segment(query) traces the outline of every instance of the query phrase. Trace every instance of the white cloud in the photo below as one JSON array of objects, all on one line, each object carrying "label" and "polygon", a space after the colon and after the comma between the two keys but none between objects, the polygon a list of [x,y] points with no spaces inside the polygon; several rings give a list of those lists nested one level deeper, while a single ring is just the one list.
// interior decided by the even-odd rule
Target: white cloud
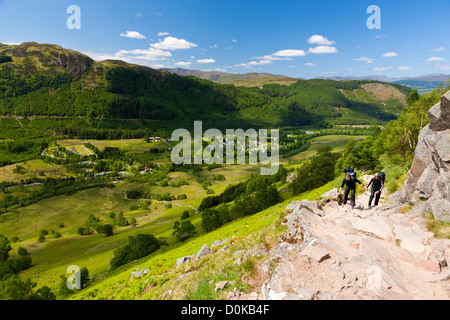
[{"label": "white cloud", "polygon": [[438,48],[430,50],[430,51],[435,52],[443,52],[447,49],[445,47],[442,47]]},{"label": "white cloud", "polygon": [[311,44],[324,45],[328,46],[329,45],[333,45],[337,43],[335,41],[331,41],[327,39],[327,38],[320,35],[313,35],[308,39],[308,43]]},{"label": "white cloud", "polygon": [[312,48],[310,48],[308,52],[314,54],[331,54],[338,53],[338,51],[335,47],[322,45]]},{"label": "white cloud", "polygon": [[387,52],[383,54],[382,57],[386,58],[387,57],[396,57],[399,55],[395,52]]},{"label": "white cloud", "polygon": [[347,68],[348,71],[353,71],[355,69],[353,68]]},{"label": "white cloud", "polygon": [[209,48],[216,48],[219,46],[216,44],[212,45],[214,46],[209,46]]},{"label": "white cloud", "polygon": [[166,36],[169,35],[169,32],[158,32],[157,36],[160,37]]},{"label": "white cloud", "polygon": [[142,18],[143,16],[139,11],[135,16],[135,18]]},{"label": "white cloud", "polygon": [[180,39],[173,37],[166,37],[165,39],[154,44],[151,44],[151,48],[152,47],[157,49],[173,51],[172,50],[188,49],[192,48],[197,47],[197,45],[184,39]]},{"label": "white cloud", "polygon": [[183,67],[188,67],[193,64],[191,63],[193,62],[179,62],[175,63],[175,65]]},{"label": "white cloud", "polygon": [[386,71],[390,69],[392,69],[392,67],[376,67],[372,70],[375,71]]},{"label": "white cloud", "polygon": [[293,57],[304,56],[306,55],[305,51],[301,50],[292,49],[289,49],[285,50],[281,50],[276,52],[272,54],[272,56],[285,57]]},{"label": "white cloud", "polygon": [[122,57],[130,55],[134,56],[134,58],[145,60],[161,60],[161,57],[170,57],[173,55],[168,51],[166,51],[158,49],[152,48],[150,47],[149,49],[145,50],[138,49],[134,50],[121,50],[115,54],[119,57]]},{"label": "white cloud", "polygon": [[233,44],[234,43],[237,43],[237,40],[236,39],[232,39]]},{"label": "white cloud", "polygon": [[315,66],[315,64],[313,63],[306,63],[303,65],[308,66]]},{"label": "white cloud", "polygon": [[333,71],[331,72],[323,72],[323,74],[335,74],[337,73]]},{"label": "white cloud", "polygon": [[137,39],[146,39],[146,36],[145,36],[140,33],[136,31],[126,31],[126,33],[121,33],[120,36],[123,37]]},{"label": "white cloud", "polygon": [[143,55],[139,55],[129,54],[129,52],[133,52],[138,53],[135,51],[140,51],[144,52],[147,50],[134,50],[130,51],[122,50],[114,54],[91,52],[86,51],[82,53],[97,61],[112,60],[120,60],[124,61],[128,63],[142,65],[147,66],[153,68],[163,68],[168,67],[158,62],[154,61],[166,60],[166,58],[158,56]]},{"label": "white cloud", "polygon": [[224,68],[215,68],[214,71],[221,72],[225,72],[228,71]]},{"label": "white cloud", "polygon": [[359,61],[366,62],[368,64],[373,63],[373,59],[366,57],[362,57],[354,59],[354,61]]},{"label": "white cloud", "polygon": [[445,58],[437,57],[430,57],[430,58],[426,60],[429,62],[438,62],[447,60]]},{"label": "white cloud", "polygon": [[213,59],[200,59],[196,61],[198,62],[196,63],[206,64],[213,63],[217,62]]},{"label": "white cloud", "polygon": [[398,67],[398,70],[404,71],[408,70],[412,70],[412,68],[408,66],[402,66]]},{"label": "white cloud", "polygon": [[287,67],[291,69],[295,68],[295,66],[293,65],[290,66]]},{"label": "white cloud", "polygon": [[244,63],[236,65],[234,66],[239,67],[249,67],[263,65],[272,64],[273,62],[269,60],[262,60],[258,61],[252,61],[248,63]]},{"label": "white cloud", "polygon": [[23,43],[18,42],[0,42],[1,43],[5,44],[6,45],[16,45],[14,46],[19,45]]},{"label": "white cloud", "polygon": [[277,61],[280,60],[294,60],[289,57],[276,57],[272,55],[263,55],[265,56],[257,57],[252,57],[252,59],[263,60]]}]

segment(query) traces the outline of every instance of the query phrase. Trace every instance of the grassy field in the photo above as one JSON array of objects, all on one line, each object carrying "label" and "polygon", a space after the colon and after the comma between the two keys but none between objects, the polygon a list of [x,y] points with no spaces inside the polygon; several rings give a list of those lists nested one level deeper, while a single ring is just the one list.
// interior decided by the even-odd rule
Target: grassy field
[{"label": "grassy field", "polygon": [[[126,244],[129,236],[136,235],[140,233],[153,234],[158,237],[170,237],[174,224],[180,217],[185,209],[198,208],[203,198],[207,196],[206,191],[195,181],[199,178],[190,173],[176,172],[170,174],[169,187],[152,186],[140,183],[125,183],[117,184],[115,188],[92,189],[81,191],[69,196],[53,197],[0,216],[0,233],[9,238],[16,236],[22,241],[13,245],[12,257],[16,254],[16,249],[20,246],[25,247],[30,253],[33,260],[33,266],[20,274],[25,278],[32,278],[40,285],[49,285],[56,290],[59,280],[59,276],[65,273],[68,266],[73,265],[86,266],[92,274],[101,274],[108,271],[109,263],[115,249]],[[116,213],[123,211],[126,218],[136,217],[138,225],[134,230],[131,226],[116,228],[114,237],[107,238],[102,235],[82,236],[77,235],[76,230],[84,224],[89,215],[93,214],[101,219],[101,223],[112,223],[109,214],[112,210]],[[258,171],[258,167],[247,165],[240,166],[226,166],[209,171],[205,170],[200,173],[200,177],[210,180],[212,184],[211,188],[217,195],[225,190],[226,186],[239,181]],[[166,208],[166,203],[153,200],[148,210],[130,210],[133,204],[141,204],[144,200],[131,200],[126,198],[126,190],[139,190],[156,194],[169,193],[176,196],[182,193],[187,195],[187,200],[172,200],[172,208]],[[59,232],[63,237],[59,239],[53,239],[50,235],[43,244],[37,241],[41,229],[53,230]],[[170,187],[171,183],[182,179],[188,181],[189,185],[178,187]],[[200,230],[201,216],[197,214],[191,217],[192,223]],[[227,177],[225,181],[216,181],[211,178],[217,174],[223,174]],[[62,222],[64,227],[59,227]]]},{"label": "grassy field", "polygon": [[302,160],[315,155],[320,147],[324,145],[328,145],[332,147],[333,152],[342,152],[347,144],[351,139],[362,140],[367,136],[359,136],[337,135],[327,135],[329,136],[324,136],[311,139],[311,147],[305,151],[298,154],[289,158],[288,161],[295,161]]},{"label": "grassy field", "polygon": [[0,182],[4,181],[13,182],[20,182],[20,180],[25,180],[33,176],[40,176],[40,174],[45,174],[41,177],[60,177],[69,176],[66,169],[62,166],[51,163],[46,163],[45,161],[38,159],[40,160],[32,160],[18,164],[24,168],[23,173],[15,173],[12,171],[16,168],[17,164],[0,167]]},{"label": "grassy field", "polygon": [[[170,163],[170,153],[166,152],[174,144],[172,143],[161,141],[148,143],[143,139],[113,140],[91,140],[70,139],[66,140],[59,140],[58,144],[70,150],[73,146],[77,151],[86,149],[82,144],[90,143],[102,151],[106,148],[118,148],[128,154],[133,156],[136,160],[141,162],[148,161],[153,162],[158,165]],[[159,149],[160,154],[153,154],[148,151],[153,148]]]}]

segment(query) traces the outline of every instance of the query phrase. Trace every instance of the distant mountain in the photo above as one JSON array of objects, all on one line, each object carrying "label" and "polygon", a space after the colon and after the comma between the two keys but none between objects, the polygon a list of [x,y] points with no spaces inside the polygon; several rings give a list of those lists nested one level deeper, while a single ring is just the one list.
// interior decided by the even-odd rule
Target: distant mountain
[{"label": "distant mountain", "polygon": [[[268,82],[272,83],[277,80],[294,82],[300,79],[291,78],[281,75],[275,75],[267,73],[258,73],[236,74],[225,73],[223,72],[209,71],[191,70],[179,68],[167,68],[165,69],[161,69],[177,75],[182,76],[193,76],[198,78],[207,80],[218,83],[223,83],[241,85],[245,86],[248,84],[246,80],[262,79],[266,79]],[[243,83],[236,83],[241,82]]]},{"label": "distant mountain", "polygon": [[390,77],[379,75],[357,76],[345,76],[341,77],[337,76],[333,77],[318,77],[318,79],[328,79],[337,81],[348,80],[370,80],[386,82],[393,82],[400,83],[400,81],[410,80],[415,81],[434,81],[438,82],[447,81],[450,79],[450,75],[448,75],[437,73],[427,74],[414,77],[404,77],[402,78]]},{"label": "distant mountain", "polygon": [[[218,83],[227,84],[233,84],[237,86],[252,87],[262,87],[263,85],[275,83],[289,85],[297,82],[301,78],[293,78],[281,75],[275,75],[267,73],[259,73],[233,74],[221,72],[209,71],[191,70],[179,68],[163,69],[173,74],[184,76],[192,76]],[[400,84],[415,89],[417,88],[421,92],[429,91],[438,87],[443,82],[450,80],[450,75],[438,73],[434,73],[410,77],[391,77],[380,75],[355,76],[318,77],[314,79],[321,79],[338,81],[359,80],[379,81],[382,82]]]}]

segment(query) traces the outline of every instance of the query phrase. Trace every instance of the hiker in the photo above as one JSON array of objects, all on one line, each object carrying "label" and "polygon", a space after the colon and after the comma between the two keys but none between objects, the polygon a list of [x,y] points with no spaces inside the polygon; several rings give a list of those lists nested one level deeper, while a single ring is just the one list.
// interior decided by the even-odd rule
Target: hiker
[{"label": "hiker", "polygon": [[346,174],[339,191],[339,195],[341,195],[343,188],[345,184],[344,200],[343,204],[344,206],[347,202],[349,194],[351,190],[351,205],[353,209],[355,205],[355,203],[356,183],[363,184],[357,179],[356,178],[356,173],[354,178],[352,178],[349,172],[346,172]]},{"label": "hiker", "polygon": [[375,198],[374,206],[378,206],[379,200],[380,200],[381,192],[384,186],[384,182],[379,173],[377,172],[366,187],[362,189],[368,190],[371,185],[372,185],[371,192],[368,205],[370,210],[373,199]]}]

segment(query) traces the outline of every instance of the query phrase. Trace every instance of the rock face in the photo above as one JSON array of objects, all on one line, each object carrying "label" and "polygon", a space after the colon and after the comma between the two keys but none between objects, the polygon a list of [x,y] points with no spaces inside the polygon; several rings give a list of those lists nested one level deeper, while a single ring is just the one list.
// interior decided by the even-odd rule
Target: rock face
[{"label": "rock face", "polygon": [[[412,212],[417,215],[419,210],[424,213],[433,212],[435,219],[450,222],[450,133],[450,91],[442,97],[440,102],[428,111],[430,122],[420,133],[413,163],[398,199],[402,203],[414,203],[420,208],[413,208]],[[425,204],[419,201],[425,200]]]}]

